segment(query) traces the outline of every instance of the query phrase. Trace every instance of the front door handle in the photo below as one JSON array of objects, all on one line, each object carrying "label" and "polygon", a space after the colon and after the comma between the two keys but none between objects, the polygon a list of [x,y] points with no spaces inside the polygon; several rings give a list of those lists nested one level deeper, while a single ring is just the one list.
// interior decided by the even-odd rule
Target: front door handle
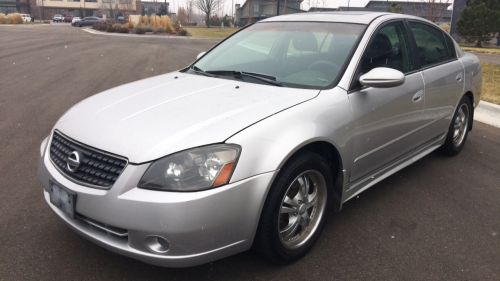
[{"label": "front door handle", "polygon": [[423,98],[424,91],[422,90],[418,91],[413,97],[413,102],[418,102],[422,100]]}]

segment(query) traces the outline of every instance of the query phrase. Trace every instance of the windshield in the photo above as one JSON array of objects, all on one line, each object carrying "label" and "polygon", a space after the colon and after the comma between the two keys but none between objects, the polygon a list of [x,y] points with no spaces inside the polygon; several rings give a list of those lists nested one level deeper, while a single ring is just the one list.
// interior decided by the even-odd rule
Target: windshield
[{"label": "windshield", "polygon": [[[241,72],[254,74],[272,79],[288,87],[323,89],[333,86],[337,79],[345,62],[357,39],[364,29],[366,25],[341,23],[311,22],[269,22],[256,24],[245,29],[223,42],[194,64],[192,68],[209,73],[213,72],[221,78],[234,79],[239,79],[231,75],[218,75],[224,72]],[[255,79],[244,79],[248,82],[263,83]]]}]

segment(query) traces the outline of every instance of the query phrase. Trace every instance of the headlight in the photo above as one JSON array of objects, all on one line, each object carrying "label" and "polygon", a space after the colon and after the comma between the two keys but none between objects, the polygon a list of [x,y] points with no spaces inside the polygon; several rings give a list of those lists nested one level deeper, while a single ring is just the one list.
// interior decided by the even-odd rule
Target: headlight
[{"label": "headlight", "polygon": [[229,180],[236,165],[237,160],[241,150],[239,146],[222,144],[193,149],[171,155],[155,161],[148,169],[140,180],[138,187],[142,188],[172,191],[196,191],[203,190],[226,184]]}]

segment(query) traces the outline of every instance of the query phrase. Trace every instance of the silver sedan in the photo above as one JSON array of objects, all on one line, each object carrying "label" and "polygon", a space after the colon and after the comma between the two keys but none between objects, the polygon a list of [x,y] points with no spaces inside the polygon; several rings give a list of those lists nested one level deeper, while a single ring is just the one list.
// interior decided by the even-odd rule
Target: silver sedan
[{"label": "silver sedan", "polygon": [[481,94],[481,68],[477,57],[463,51],[448,34],[429,21],[401,14],[336,12],[332,13],[308,13],[275,17],[247,26],[199,57],[194,63],[182,70],[120,86],[83,100],[63,115],[40,147],[38,175],[47,204],[70,228],[87,239],[112,251],[156,265],[172,267],[193,266],[229,256],[252,248],[269,260],[280,264],[292,262],[307,254],[321,234],[330,210],[340,211],[344,203],[375,184],[437,149],[450,156],[460,153],[472,128],[473,113]]}]

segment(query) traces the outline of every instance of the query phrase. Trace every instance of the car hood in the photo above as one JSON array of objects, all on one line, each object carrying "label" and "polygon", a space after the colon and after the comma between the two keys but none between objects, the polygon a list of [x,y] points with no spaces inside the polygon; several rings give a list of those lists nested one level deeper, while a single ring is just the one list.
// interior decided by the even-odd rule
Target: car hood
[{"label": "car hood", "polygon": [[61,117],[54,128],[76,141],[108,152],[127,157],[131,163],[141,163],[157,159],[175,152],[203,145],[222,142],[243,129],[269,116],[317,96],[320,90],[296,89],[258,84],[175,72],[134,82],[111,89],[86,99],[77,104]]}]

